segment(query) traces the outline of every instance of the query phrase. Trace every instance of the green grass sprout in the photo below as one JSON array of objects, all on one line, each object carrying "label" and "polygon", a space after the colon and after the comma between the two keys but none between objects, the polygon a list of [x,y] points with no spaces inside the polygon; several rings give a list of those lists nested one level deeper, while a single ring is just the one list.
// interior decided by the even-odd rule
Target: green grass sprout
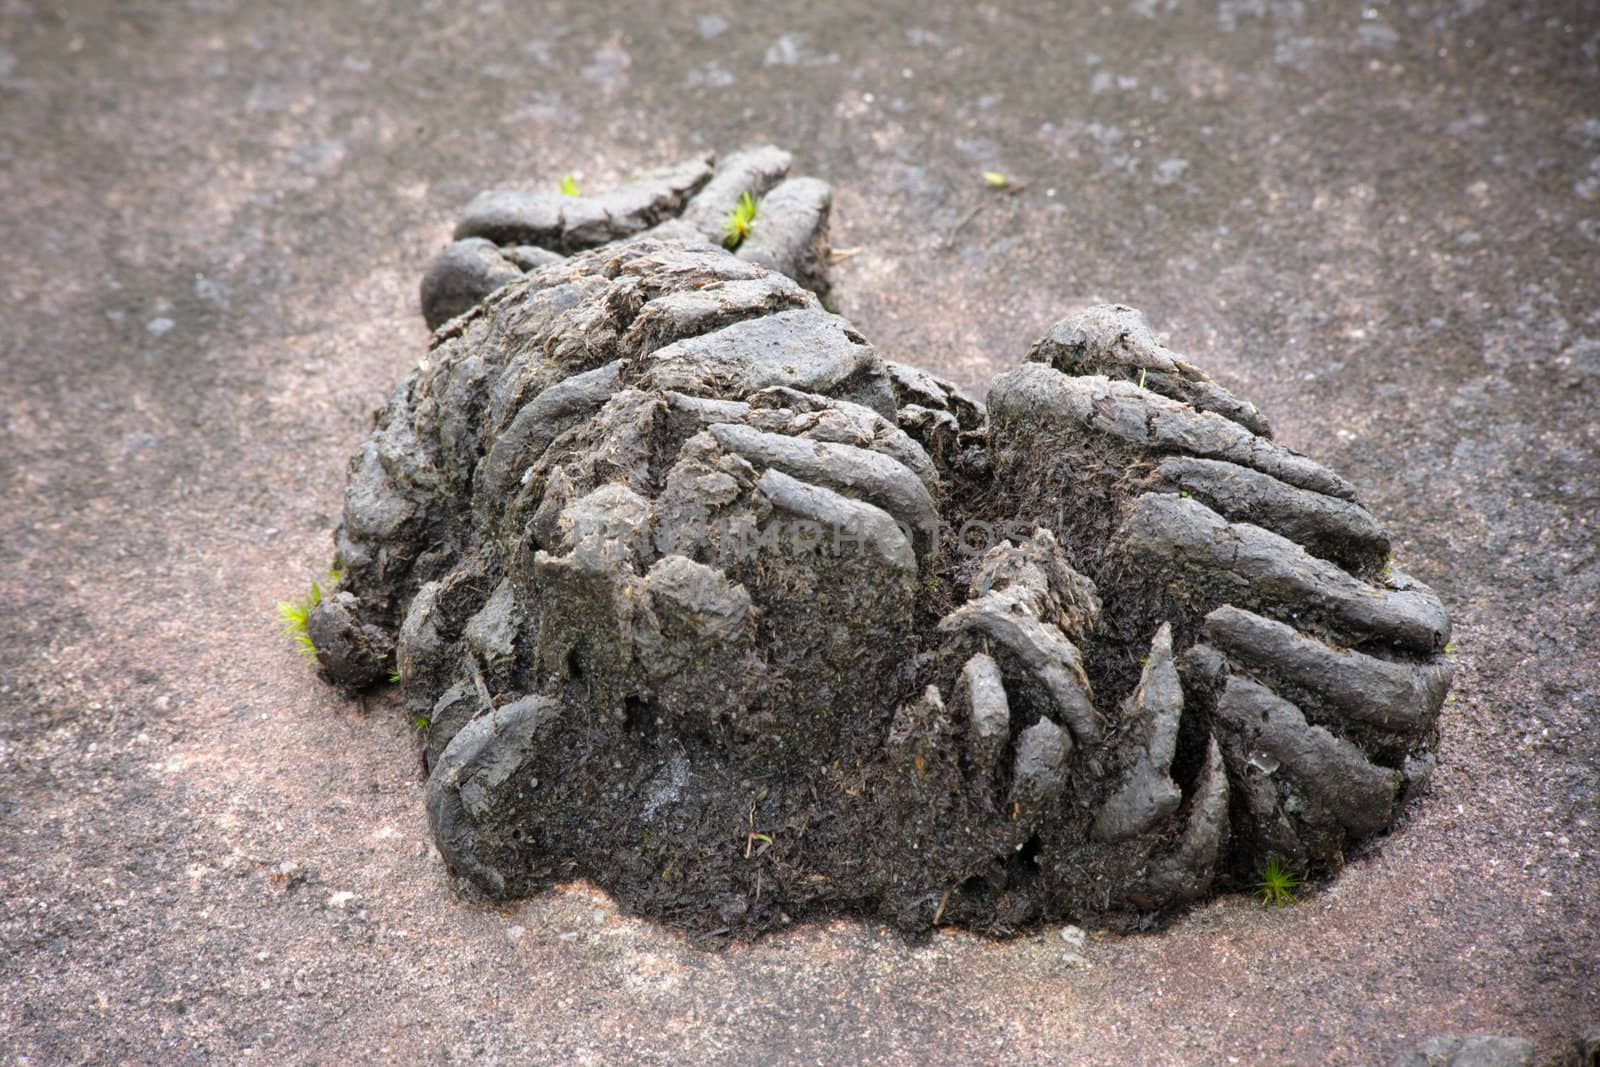
[{"label": "green grass sprout", "polygon": [[321,581],[312,581],[309,592],[305,596],[276,604],[276,611],[283,625],[283,632],[291,637],[303,655],[309,660],[315,662],[317,658],[317,648],[309,633],[307,626],[310,613],[321,601],[323,595],[322,581],[331,589],[342,581],[342,562],[337,556]]},{"label": "green grass sprout", "polygon": [[748,237],[757,213],[757,202],[750,191],[746,191],[740,198],[736,206],[727,213],[723,221],[724,246],[730,249],[735,249]]},{"label": "green grass sprout", "polygon": [[982,176],[987,185],[996,189],[1005,189],[1009,183],[1009,179],[1004,174],[994,171],[983,171]]},{"label": "green grass sprout", "polygon": [[316,661],[317,649],[307,629],[307,621],[311,612],[321,602],[322,592],[319,582],[313,581],[309,591],[305,596],[277,604],[277,613],[283,624],[283,632],[293,639],[302,654],[309,660]]},{"label": "green grass sprout", "polygon": [[1285,906],[1293,902],[1296,888],[1301,884],[1298,876],[1275,856],[1268,859],[1254,888],[1256,897],[1264,906]]},{"label": "green grass sprout", "polygon": [[559,191],[563,196],[576,197],[580,195],[579,185],[573,175],[567,174],[561,180],[559,186]]}]

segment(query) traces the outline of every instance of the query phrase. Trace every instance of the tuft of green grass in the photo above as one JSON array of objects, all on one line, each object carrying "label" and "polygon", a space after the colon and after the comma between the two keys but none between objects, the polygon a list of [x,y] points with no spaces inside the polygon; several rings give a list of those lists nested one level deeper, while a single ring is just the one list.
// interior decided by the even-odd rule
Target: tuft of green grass
[{"label": "tuft of green grass", "polygon": [[425,715],[418,715],[413,718],[412,725],[414,730],[418,732],[424,732],[431,727],[431,718]]},{"label": "tuft of green grass", "polygon": [[1255,897],[1265,906],[1285,906],[1293,902],[1296,890],[1300,884],[1298,876],[1274,855],[1268,861],[1260,873],[1260,877],[1254,886]]},{"label": "tuft of green grass", "polygon": [[[283,625],[283,632],[293,639],[300,651],[308,660],[315,661],[317,657],[317,649],[307,630],[308,617],[321,600],[323,593],[320,581],[312,581],[308,594],[294,600],[277,603],[276,611]],[[321,580],[331,588],[338,585],[342,578],[342,562],[337,556]]]},{"label": "tuft of green grass", "polygon": [[283,632],[293,640],[303,655],[314,662],[317,656],[317,649],[307,629],[307,621],[311,611],[321,602],[322,592],[319,582],[313,581],[309,591],[305,596],[277,604],[277,613],[283,624]]},{"label": "tuft of green grass", "polygon": [[724,245],[731,250],[736,248],[748,237],[757,213],[757,202],[750,191],[746,191],[741,196],[736,206],[729,211],[723,220]]},{"label": "tuft of green grass", "polygon": [[567,174],[561,180],[559,186],[559,191],[562,196],[576,197],[580,195],[579,185],[573,175]]}]

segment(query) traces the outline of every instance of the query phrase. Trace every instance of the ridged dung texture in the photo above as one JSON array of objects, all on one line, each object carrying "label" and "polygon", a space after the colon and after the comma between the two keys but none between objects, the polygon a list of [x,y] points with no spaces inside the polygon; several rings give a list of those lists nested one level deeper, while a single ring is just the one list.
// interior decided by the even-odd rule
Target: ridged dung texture
[{"label": "ridged dung texture", "polygon": [[[475,294],[392,396],[352,464],[338,546],[344,578],[310,619],[326,675],[357,688],[399,671],[405,698],[426,725],[427,809],[448,866],[490,897],[517,897],[559,880],[590,877],[632,910],[706,934],[742,937],[797,919],[842,913],[874,914],[910,931],[951,923],[1002,934],[1051,918],[1131,920],[1247,883],[1270,857],[1305,874],[1330,873],[1359,842],[1383,832],[1431,766],[1434,722],[1449,684],[1447,614],[1430,590],[1389,567],[1387,537],[1340,476],[1273,441],[1262,414],[1159,344],[1137,311],[1107,304],[1065,318],[979,404],[936,376],[888,361],[815,295],[827,251],[827,186],[786,176],[787,154],[762,150],[670,168],[593,202],[517,193],[481,196],[424,286],[425,304],[442,292]],[[745,190],[764,195],[745,248],[720,248],[716,222]]]}]

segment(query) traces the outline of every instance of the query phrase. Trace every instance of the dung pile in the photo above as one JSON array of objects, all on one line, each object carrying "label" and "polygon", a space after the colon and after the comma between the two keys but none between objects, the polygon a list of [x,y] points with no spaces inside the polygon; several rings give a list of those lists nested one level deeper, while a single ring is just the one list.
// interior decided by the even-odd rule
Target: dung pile
[{"label": "dung pile", "polygon": [[[828,187],[812,179],[785,179],[789,156],[772,148],[673,167],[594,199],[498,192],[479,197],[424,282],[424,308],[438,327],[428,354],[393,393],[352,464],[338,546],[344,578],[311,614],[310,631],[328,678],[358,688],[398,672],[406,701],[427,721],[428,813],[447,864],[491,897],[514,897],[575,876],[593,879],[629,909],[701,932],[744,937],[796,919],[846,912],[879,916],[911,932],[944,922],[1001,934],[1050,918],[1136,917],[1249,883],[1269,858],[1305,875],[1336,870],[1351,847],[1384,831],[1431,767],[1435,720],[1449,683],[1447,614],[1430,590],[1389,567],[1387,537],[1340,476],[1275,442],[1261,413],[1161,346],[1133,309],[1100,305],[1059,322],[980,404],[931,374],[887,360],[817,297],[827,257]],[[750,235],[732,252],[722,246],[722,221],[746,191],[761,199]]]}]

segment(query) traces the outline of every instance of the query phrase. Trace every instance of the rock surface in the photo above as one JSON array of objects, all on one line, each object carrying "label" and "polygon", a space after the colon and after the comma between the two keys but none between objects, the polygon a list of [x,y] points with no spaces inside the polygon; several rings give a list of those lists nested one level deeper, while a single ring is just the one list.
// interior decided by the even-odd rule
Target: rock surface
[{"label": "rock surface", "polygon": [[[1600,89],[1592,5],[887,5],[864,34],[858,7],[669,9],[644,20],[620,4],[505,5],[501,14],[347,0],[317,4],[19,5],[3,25],[6,322],[0,580],[13,623],[0,634],[0,809],[5,809],[0,1015],[8,1055],[40,1062],[373,1058],[398,1037],[412,1058],[519,1062],[1017,1064],[1382,1063],[1429,1034],[1472,1031],[1529,1036],[1546,1062],[1600,1015],[1600,836],[1595,431],[1600,419],[1596,201],[1585,201]],[[426,348],[415,282],[477,190],[575,172],[587,192],[659,161],[766,137],[836,184],[834,243],[861,252],[832,265],[839,309],[886,355],[958,381],[976,397],[1078,299],[1102,296],[1142,307],[1170,345],[1270,414],[1276,436],[1349,477],[1392,536],[1399,567],[1431,584],[1452,608],[1456,674],[1435,773],[1397,832],[1302,906],[1270,911],[1235,893],[1191,910],[1157,937],[1089,937],[1087,970],[1063,966],[1056,928],[999,943],[951,929],[912,945],[863,919],[811,924],[712,957],[678,930],[628,916],[583,881],[500,908],[453,894],[430,845],[411,722],[387,687],[358,705],[310,674],[272,615],[328,566],[348,456],[368,433],[372,408]],[[974,171],[993,162],[1027,190],[991,195]],[[779,34],[800,42],[799,63],[763,63]],[[1169,156],[1190,161],[1175,183],[1151,182]],[[333,891],[354,891],[352,908],[324,908]],[[948,226],[989,202],[947,245]]]},{"label": "rock surface", "polygon": [[[442,321],[429,353],[392,395],[352,468],[338,544],[345,578],[311,619],[328,677],[356,687],[382,675],[391,644],[406,699],[427,727],[428,812],[448,866],[490,897],[515,897],[576,874],[594,879],[629,908],[702,931],[748,936],[799,917],[867,911],[914,932],[939,921],[1002,933],[1061,916],[1137,916],[1247,882],[1271,857],[1306,875],[1336,871],[1348,850],[1387,828],[1431,758],[1434,722],[1450,680],[1447,613],[1431,591],[1387,568],[1388,540],[1339,475],[1272,440],[1261,413],[1158,344],[1137,311],[1107,304],[1065,318],[992,388],[987,409],[925,372],[889,363],[818,298],[830,193],[819,181],[785,178],[789,154],[770,148],[668,168],[592,200],[494,192],[476,199],[423,285],[430,321]],[[764,194],[753,230],[735,253],[719,247],[717,222],[745,191]],[[547,259],[524,276],[503,248],[544,248]]]}]

